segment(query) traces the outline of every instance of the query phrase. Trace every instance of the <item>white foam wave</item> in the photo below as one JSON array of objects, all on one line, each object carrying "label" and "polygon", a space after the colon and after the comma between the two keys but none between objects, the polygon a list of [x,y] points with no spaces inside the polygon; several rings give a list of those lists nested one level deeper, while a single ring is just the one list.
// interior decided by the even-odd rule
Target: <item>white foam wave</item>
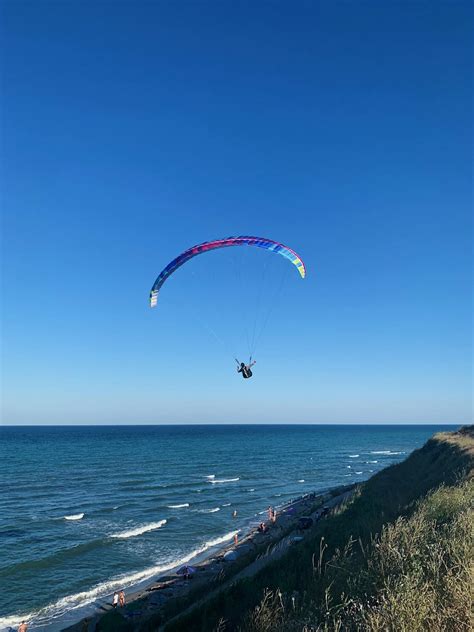
[{"label": "white foam wave", "polygon": [[166,518],[157,522],[144,525],[140,527],[119,533],[110,535],[110,537],[124,539],[137,536],[150,531],[155,530],[160,528],[167,523]]},{"label": "white foam wave", "polygon": [[403,451],[395,451],[387,450],[383,450],[381,451],[373,451],[369,452],[372,454],[389,455],[398,455],[405,454],[405,452]]},{"label": "white foam wave", "polygon": [[174,509],[183,508],[189,507],[191,505],[188,503],[181,503],[183,504],[168,505],[168,508]]},{"label": "white foam wave", "polygon": [[80,520],[84,517],[84,513],[80,513],[78,514],[70,515],[68,516],[64,516],[64,519],[69,521]]},{"label": "white foam wave", "polygon": [[302,479],[298,480],[298,483],[304,483],[305,481],[305,479]]},{"label": "white foam wave", "polygon": [[220,507],[215,507],[217,508],[208,509],[204,509],[198,510],[198,512],[203,513],[214,513],[218,511],[220,511]]},{"label": "white foam wave", "polygon": [[231,505],[231,503],[225,503],[221,506],[226,507],[227,507]]},{"label": "white foam wave", "polygon": [[255,490],[255,488],[250,488],[246,491],[250,492],[254,492]]},{"label": "white foam wave", "polygon": [[215,475],[213,473],[212,475],[208,475],[204,478],[211,479],[215,479]]},{"label": "white foam wave", "polygon": [[213,484],[226,483],[231,482],[235,482],[240,480],[240,477],[235,477],[237,478],[223,479],[210,479],[209,482]]},{"label": "white foam wave", "polygon": [[352,466],[349,465],[345,467],[348,469],[351,469]]},{"label": "white foam wave", "polygon": [[57,618],[66,612],[81,608],[98,600],[112,594],[115,590],[128,588],[134,585],[148,580],[158,574],[180,566],[190,561],[197,556],[205,552],[209,549],[231,540],[240,531],[236,530],[219,537],[208,541],[182,558],[173,561],[167,564],[154,566],[133,574],[121,576],[97,585],[90,590],[77,593],[65,597],[39,610],[22,615],[17,615],[0,618],[0,628],[6,628],[17,625],[23,620],[28,621],[34,620],[36,625],[44,625],[50,622],[52,618]]},{"label": "white foam wave", "polygon": [[379,462],[376,460],[370,460],[365,462],[368,464],[375,464]]},{"label": "white foam wave", "polygon": [[357,458],[361,455],[357,454],[353,454],[355,455],[348,455],[350,459],[351,458]]},{"label": "white foam wave", "polygon": [[359,475],[363,473],[362,471],[357,471],[354,473]]}]

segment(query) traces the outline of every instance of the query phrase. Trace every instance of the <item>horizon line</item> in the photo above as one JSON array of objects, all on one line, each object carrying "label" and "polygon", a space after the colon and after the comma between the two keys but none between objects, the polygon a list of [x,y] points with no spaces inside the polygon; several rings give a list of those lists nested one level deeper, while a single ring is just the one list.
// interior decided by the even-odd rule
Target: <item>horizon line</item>
[{"label": "horizon line", "polygon": [[265,426],[369,426],[421,426],[425,425],[434,426],[466,426],[473,425],[473,422],[414,422],[410,423],[388,422],[368,422],[364,423],[358,422],[333,423],[305,422],[298,423],[290,422],[233,423],[200,423],[185,423],[98,423],[94,424],[90,423],[56,424],[53,423],[49,424],[0,424],[0,428],[27,427],[117,427],[173,427],[214,426],[229,426],[242,427]]}]

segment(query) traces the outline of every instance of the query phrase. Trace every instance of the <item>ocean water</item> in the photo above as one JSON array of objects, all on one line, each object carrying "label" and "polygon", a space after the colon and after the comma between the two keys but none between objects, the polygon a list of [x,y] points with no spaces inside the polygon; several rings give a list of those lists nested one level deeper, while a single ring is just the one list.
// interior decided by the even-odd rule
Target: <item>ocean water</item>
[{"label": "ocean water", "polygon": [[438,430],[452,430],[454,426],[304,426],[300,425],[248,426],[202,426],[39,427],[0,427],[0,585],[0,630],[17,625],[23,617],[30,621],[30,630],[58,630],[87,614],[119,588],[129,590],[187,561],[200,559],[232,539],[234,532],[258,523],[269,504],[278,506],[303,494],[366,479],[379,470],[401,460]]}]

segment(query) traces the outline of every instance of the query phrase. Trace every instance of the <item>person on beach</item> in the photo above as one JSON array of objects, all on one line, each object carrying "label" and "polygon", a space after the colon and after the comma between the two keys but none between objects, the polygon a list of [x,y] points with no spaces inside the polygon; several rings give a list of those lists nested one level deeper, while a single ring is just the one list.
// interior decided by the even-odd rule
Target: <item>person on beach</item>
[{"label": "person on beach", "polygon": [[237,546],[238,542],[238,535],[236,532],[234,535],[234,545]]},{"label": "person on beach", "polygon": [[272,520],[273,512],[273,508],[270,506],[269,505],[267,512],[268,510],[268,514],[269,520]]},{"label": "person on beach", "polygon": [[26,622],[24,621],[23,620],[18,628],[18,632],[27,632],[28,626]]},{"label": "person on beach", "polygon": [[272,511],[272,515],[271,517],[272,523],[275,523],[276,521],[277,513],[276,515],[276,511],[274,508]]},{"label": "person on beach", "polygon": [[234,518],[238,517],[237,516],[237,510],[234,510],[232,516]]},{"label": "person on beach", "polygon": [[120,607],[124,607],[125,605],[125,595],[123,590],[121,590],[119,594],[119,603]]},{"label": "person on beach", "polygon": [[112,604],[114,609],[117,607],[118,603],[119,597],[117,592],[114,592],[113,599],[113,600]]},{"label": "person on beach", "polygon": [[245,379],[251,378],[253,374],[251,370],[251,367],[256,364],[256,361],[252,361],[254,362],[250,362],[247,366],[246,364],[242,362],[240,363],[240,367],[236,368],[238,373],[242,373],[242,377]]}]

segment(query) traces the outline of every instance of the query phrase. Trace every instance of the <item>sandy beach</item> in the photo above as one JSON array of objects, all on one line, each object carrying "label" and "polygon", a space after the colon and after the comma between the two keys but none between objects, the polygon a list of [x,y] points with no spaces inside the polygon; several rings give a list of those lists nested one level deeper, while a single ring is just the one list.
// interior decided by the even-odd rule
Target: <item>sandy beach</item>
[{"label": "sandy beach", "polygon": [[[297,546],[311,531],[315,524],[335,507],[345,501],[353,492],[355,485],[349,485],[320,494],[312,493],[304,495],[276,509],[275,521],[270,520],[268,514],[263,518],[267,529],[263,534],[255,527],[244,534],[238,533],[238,540],[224,547],[216,554],[196,564],[191,564],[194,570],[188,579],[174,572],[158,578],[143,589],[126,593],[126,606],[113,609],[112,597],[98,607],[98,612],[66,628],[67,632],[93,632],[112,628],[126,622],[137,627],[153,617],[157,629],[228,587],[231,583],[256,574],[265,566],[281,557],[291,546]],[[312,527],[302,528],[301,517],[312,519]]]}]

